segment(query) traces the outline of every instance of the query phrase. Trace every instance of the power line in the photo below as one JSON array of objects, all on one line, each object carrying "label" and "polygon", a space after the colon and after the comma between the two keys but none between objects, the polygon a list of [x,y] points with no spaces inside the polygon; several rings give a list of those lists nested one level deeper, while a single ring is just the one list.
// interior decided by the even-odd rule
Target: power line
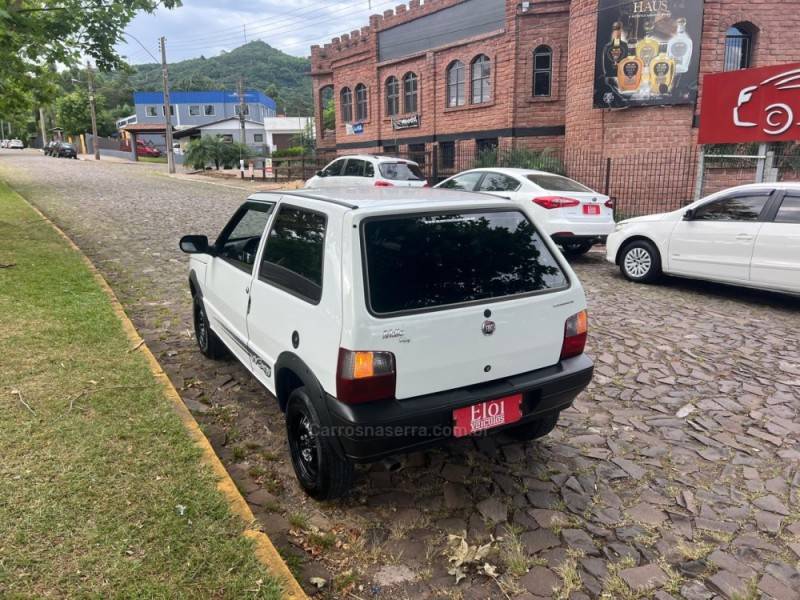
[{"label": "power line", "polygon": [[[262,39],[268,34],[271,36],[292,31],[300,24],[304,30],[319,23],[330,21],[333,16],[342,17],[355,15],[363,11],[363,8],[344,7],[343,9],[336,11],[332,11],[321,16],[317,19],[304,19],[300,18],[295,22],[275,27],[273,26],[262,27],[255,30],[251,29],[249,37]],[[237,34],[232,36],[209,36],[204,39],[203,43],[199,44],[182,44],[178,41],[174,46],[179,49],[185,51],[202,48],[207,48],[209,44],[221,46],[235,42],[241,37]],[[397,0],[385,0],[375,6],[392,4]],[[338,31],[342,26],[336,26]]]}]

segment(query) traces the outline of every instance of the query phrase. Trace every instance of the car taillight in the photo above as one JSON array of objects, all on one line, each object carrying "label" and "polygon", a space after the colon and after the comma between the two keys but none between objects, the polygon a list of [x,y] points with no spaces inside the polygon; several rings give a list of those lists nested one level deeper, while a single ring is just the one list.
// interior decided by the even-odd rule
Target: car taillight
[{"label": "car taillight", "polygon": [[337,375],[337,399],[346,404],[356,404],[391,399],[395,398],[396,378],[395,359],[393,354],[389,352],[353,351],[341,348],[339,352]]},{"label": "car taillight", "polygon": [[610,199],[605,202],[605,207],[606,207],[613,210],[614,208],[614,203],[613,199]]},{"label": "car taillight", "polygon": [[568,318],[565,324],[564,337],[561,353],[561,359],[564,359],[580,355],[584,352],[588,330],[588,314],[586,309]]},{"label": "car taillight", "polygon": [[533,199],[533,202],[542,207],[549,210],[553,209],[578,206],[581,202],[576,199],[558,196],[545,196],[543,197],[538,197]]},{"label": "car taillight", "polygon": [[378,180],[374,183],[375,187],[394,187],[394,184],[384,180]]}]

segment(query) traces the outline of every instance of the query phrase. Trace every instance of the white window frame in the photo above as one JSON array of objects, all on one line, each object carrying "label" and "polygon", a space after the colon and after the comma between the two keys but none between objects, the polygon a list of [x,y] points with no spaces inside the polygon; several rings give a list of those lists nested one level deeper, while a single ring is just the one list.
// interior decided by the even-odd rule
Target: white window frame
[{"label": "white window frame", "polygon": [[152,118],[156,118],[158,113],[158,111],[157,106],[153,105],[148,105],[144,108],[146,109],[145,111],[146,117]]},{"label": "white window frame", "polygon": [[201,108],[199,104],[195,105],[189,105],[188,114],[193,117],[197,116],[201,116]]},{"label": "white window frame", "polygon": [[[206,116],[215,116],[215,108],[214,104],[207,104],[203,106],[203,115]],[[207,108],[211,108],[211,112],[208,112]]]}]

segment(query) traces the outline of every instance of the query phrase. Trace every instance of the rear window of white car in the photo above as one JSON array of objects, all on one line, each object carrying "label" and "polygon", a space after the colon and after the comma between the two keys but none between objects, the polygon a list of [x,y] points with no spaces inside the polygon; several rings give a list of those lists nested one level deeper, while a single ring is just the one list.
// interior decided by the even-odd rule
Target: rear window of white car
[{"label": "rear window of white car", "polygon": [[413,164],[397,162],[399,163],[379,162],[379,169],[382,177],[388,180],[401,181],[421,181],[425,179],[422,171],[417,165]]},{"label": "rear window of white car", "polygon": [[573,180],[562,176],[547,174],[532,174],[527,176],[529,180],[544,190],[558,192],[577,192],[592,193],[592,190]]},{"label": "rear window of white car", "polygon": [[569,284],[566,276],[533,224],[519,211],[471,211],[378,217],[366,220],[362,226],[362,247],[366,278],[367,298],[371,312],[378,315],[423,311],[467,303],[483,302],[565,288]]}]

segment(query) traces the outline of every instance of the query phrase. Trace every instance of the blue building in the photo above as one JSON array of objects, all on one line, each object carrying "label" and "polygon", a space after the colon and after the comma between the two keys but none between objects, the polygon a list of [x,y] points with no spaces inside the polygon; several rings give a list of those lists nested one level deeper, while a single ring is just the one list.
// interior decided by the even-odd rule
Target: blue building
[{"label": "blue building", "polygon": [[[197,91],[183,92],[170,92],[171,112],[171,121],[174,128],[179,130],[239,116],[239,97],[235,91]],[[122,120],[117,126],[136,124],[142,125],[164,123],[163,92],[134,92],[135,115]],[[263,122],[265,118],[276,117],[276,104],[274,100],[258,91],[248,90],[244,92],[245,116],[248,120]]]}]

